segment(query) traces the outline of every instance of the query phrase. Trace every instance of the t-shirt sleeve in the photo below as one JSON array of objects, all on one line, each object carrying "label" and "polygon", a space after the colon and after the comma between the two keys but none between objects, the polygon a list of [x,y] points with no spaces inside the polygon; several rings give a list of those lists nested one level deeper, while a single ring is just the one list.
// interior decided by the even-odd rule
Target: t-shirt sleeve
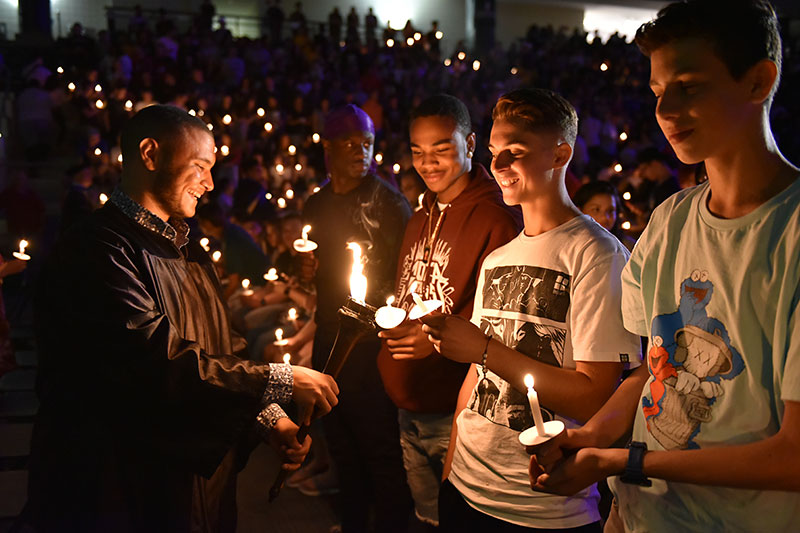
[{"label": "t-shirt sleeve", "polygon": [[616,251],[606,253],[591,262],[587,271],[575,278],[571,299],[570,310],[573,351],[573,360],[578,361],[609,362],[623,362],[631,368],[639,366],[641,362],[640,342],[638,336],[627,331],[623,325],[621,309],[621,283],[620,274],[626,262],[627,254],[620,245]]},{"label": "t-shirt sleeve", "polygon": [[647,337],[649,333],[642,291],[641,278],[644,256],[649,233],[647,227],[635,246],[627,263],[621,273],[621,289],[622,293],[621,302],[622,317],[624,326],[628,331],[640,336]]},{"label": "t-shirt sleeve", "polygon": [[787,344],[786,356],[781,383],[781,400],[786,401],[793,401],[800,402],[800,284],[795,292],[793,311],[790,316],[787,331]]}]

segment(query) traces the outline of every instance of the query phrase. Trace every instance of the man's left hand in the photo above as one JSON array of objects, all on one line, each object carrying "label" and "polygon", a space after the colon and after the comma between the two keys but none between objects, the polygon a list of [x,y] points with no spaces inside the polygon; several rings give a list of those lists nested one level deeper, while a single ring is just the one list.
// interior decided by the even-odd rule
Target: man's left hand
[{"label": "man's left hand", "polygon": [[299,469],[310,449],[311,439],[307,434],[303,443],[298,443],[296,437],[299,427],[288,418],[282,418],[277,421],[270,434],[270,444],[281,456],[283,470],[293,471]]},{"label": "man's left hand", "polygon": [[433,345],[429,339],[427,334],[423,332],[422,324],[416,321],[407,321],[392,329],[381,331],[378,336],[385,340],[386,344],[394,359],[398,360],[411,359],[421,359],[429,356],[434,349]]},{"label": "man's left hand", "polygon": [[420,318],[424,325],[422,329],[427,335],[434,348],[444,356],[454,361],[468,363],[481,363],[483,352],[486,341],[486,337],[479,328],[463,317],[458,315],[447,315],[435,312]]}]

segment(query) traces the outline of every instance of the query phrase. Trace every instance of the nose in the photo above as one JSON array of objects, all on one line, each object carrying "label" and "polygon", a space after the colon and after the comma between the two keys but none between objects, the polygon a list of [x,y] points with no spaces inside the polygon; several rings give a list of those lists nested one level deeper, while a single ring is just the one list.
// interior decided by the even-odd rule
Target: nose
[{"label": "nose", "polygon": [[660,120],[667,120],[676,118],[680,115],[681,100],[677,90],[668,87],[658,101],[656,108],[656,117]]},{"label": "nose", "polygon": [[214,190],[214,185],[212,176],[210,170],[208,170],[203,173],[201,181],[201,185],[205,188],[207,192]]},{"label": "nose", "polygon": [[494,173],[508,169],[513,161],[510,151],[504,150],[492,159],[491,165],[491,169]]}]

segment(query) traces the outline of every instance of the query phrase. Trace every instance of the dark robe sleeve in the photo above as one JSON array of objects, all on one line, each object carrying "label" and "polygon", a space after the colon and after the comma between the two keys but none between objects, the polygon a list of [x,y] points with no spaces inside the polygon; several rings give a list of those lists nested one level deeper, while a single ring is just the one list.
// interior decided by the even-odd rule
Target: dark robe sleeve
[{"label": "dark robe sleeve", "polygon": [[[96,238],[69,240],[46,270],[37,304],[37,332],[42,360],[38,386],[43,402],[50,402],[48,412],[70,417],[91,417],[111,434],[112,440],[136,451],[184,464],[194,472],[210,476],[226,452],[254,422],[269,382],[269,366],[256,364],[227,353],[209,354],[198,343],[183,338],[156,303],[149,273],[145,271],[135,249],[128,241],[110,231],[99,229]],[[199,309],[183,309],[188,314]],[[199,308],[208,303],[196,302]]]}]

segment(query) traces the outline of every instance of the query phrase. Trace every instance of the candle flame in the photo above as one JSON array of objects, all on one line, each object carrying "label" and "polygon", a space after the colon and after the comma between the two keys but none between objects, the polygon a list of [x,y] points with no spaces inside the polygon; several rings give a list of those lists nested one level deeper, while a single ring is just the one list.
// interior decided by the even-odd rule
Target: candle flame
[{"label": "candle flame", "polygon": [[533,389],[534,383],[534,379],[532,375],[527,373],[524,377],[524,382],[525,386],[529,389]]},{"label": "candle flame", "polygon": [[302,229],[302,239],[307,242],[308,236],[308,235],[311,229],[311,225],[305,225]]},{"label": "candle flame", "polygon": [[288,316],[289,320],[293,321],[297,319],[298,316],[297,311],[295,308],[290,308],[288,311]]},{"label": "candle flame", "polygon": [[242,280],[241,284],[243,289],[247,290],[249,288],[250,284],[250,280],[246,278]]},{"label": "candle flame", "polygon": [[23,239],[22,239],[19,243],[19,253],[24,255],[26,247],[30,244],[27,240]]},{"label": "candle flame", "polygon": [[108,201],[108,197],[105,193],[101,193],[99,196],[99,201],[101,205],[103,205]]},{"label": "candle flame", "polygon": [[208,251],[209,249],[209,239],[206,237],[202,237],[199,242],[202,247],[203,247],[205,251]]},{"label": "candle flame", "polygon": [[395,297],[396,296],[392,295],[388,297],[386,301],[387,306],[392,306],[392,305],[395,301]]},{"label": "candle flame", "polygon": [[285,353],[283,356],[283,360],[284,364],[290,364],[291,358],[291,354],[289,353]]},{"label": "candle flame", "polygon": [[351,297],[357,301],[364,302],[366,297],[367,287],[367,280],[363,273],[362,251],[361,246],[353,242],[349,242],[346,247],[353,252],[353,262],[350,279],[350,289]]},{"label": "candle flame", "polygon": [[293,189],[288,189],[285,191],[285,195],[287,199],[292,200],[294,197],[294,193]]},{"label": "candle flame", "polygon": [[221,258],[222,254],[221,251],[217,250],[212,253],[212,259],[214,262],[218,262]]},{"label": "candle flame", "polygon": [[282,328],[277,328],[275,331],[276,340],[278,341],[282,341],[283,339],[283,333],[284,333]]}]

